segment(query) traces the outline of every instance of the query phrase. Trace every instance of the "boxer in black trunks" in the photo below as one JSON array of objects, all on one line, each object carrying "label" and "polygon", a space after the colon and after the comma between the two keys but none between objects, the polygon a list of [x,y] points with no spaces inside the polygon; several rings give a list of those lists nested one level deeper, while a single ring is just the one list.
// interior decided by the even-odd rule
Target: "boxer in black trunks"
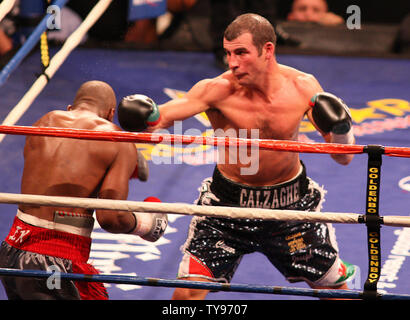
[{"label": "boxer in black trunks", "polygon": [[[253,14],[245,14],[236,18],[227,28],[224,35],[224,46],[230,70],[212,79],[201,80],[192,87],[184,97],[172,100],[158,107],[150,98],[142,95],[132,95],[122,99],[118,111],[120,124],[125,130],[134,131],[146,130],[150,131],[171,126],[177,120],[183,120],[205,111],[215,132],[236,132],[238,137],[242,129],[249,133],[258,128],[258,139],[297,140],[301,121],[306,115],[327,142],[351,144],[355,143],[349,110],[342,100],[329,93],[325,93],[316,79],[311,75],[277,63],[275,56],[275,33],[271,24],[261,16]],[[341,260],[331,225],[310,223],[274,222],[244,219],[239,220],[193,217],[187,241],[183,247],[184,256],[180,265],[178,277],[190,280],[229,282],[243,254],[258,251],[264,253],[289,281],[306,281],[312,288],[334,288],[347,289],[347,280],[354,275],[355,267]],[[258,207],[281,209],[320,210],[325,191],[307,176],[298,153],[267,150],[259,150],[256,158],[256,170],[245,170],[255,166],[255,162],[242,163],[240,152],[236,154],[227,146],[224,159],[230,160],[218,162],[212,178],[206,179],[201,186],[198,204],[203,205]],[[204,290],[177,288],[174,292],[173,299],[204,299],[209,291]],[[331,155],[334,160],[343,165],[349,164],[354,155]]]},{"label": "boxer in black trunks", "polygon": [[[290,282],[305,281],[315,286],[331,283],[338,287],[338,283],[343,283],[354,274],[354,267],[338,258],[338,251],[333,228],[330,224],[312,223],[265,221],[257,219],[233,219],[198,217],[193,217],[191,224],[188,238],[183,248],[184,255],[177,275],[181,278],[199,277],[205,280],[225,282],[229,283],[244,254],[259,252],[265,255],[272,263]],[[237,183],[228,179],[222,175],[216,166],[213,176],[204,180],[200,189],[200,195],[196,202],[200,205],[211,205],[215,206],[272,208],[279,209],[313,211],[319,211],[325,191],[306,175],[305,169],[302,163],[302,171],[293,179],[275,186],[254,187]]]}]

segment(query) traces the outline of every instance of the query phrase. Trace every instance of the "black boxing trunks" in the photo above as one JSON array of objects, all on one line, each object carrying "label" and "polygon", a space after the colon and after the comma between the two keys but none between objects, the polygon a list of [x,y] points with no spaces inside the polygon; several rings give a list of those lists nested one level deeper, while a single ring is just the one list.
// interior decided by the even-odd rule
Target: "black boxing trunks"
[{"label": "black boxing trunks", "polygon": [[[69,273],[98,274],[97,270],[91,265],[87,263],[89,256],[91,244],[90,235],[95,221],[91,216],[68,212],[56,211],[54,215],[54,221],[44,220],[24,213],[19,210],[9,233],[0,246],[0,267],[24,270],[39,270]],[[108,294],[103,284],[95,282],[74,281],[58,279],[58,272],[55,278],[34,278],[5,276],[1,279],[7,295],[10,300],[52,300],[56,299],[69,300],[108,300]]]},{"label": "black boxing trunks", "polygon": [[[257,252],[264,254],[275,267],[291,282],[304,281],[317,285],[334,287],[342,285],[349,279],[353,278],[356,268],[340,259],[333,227],[329,224],[305,222],[270,221],[257,219],[238,219],[203,217],[192,217],[188,237],[182,248],[183,258],[180,264],[178,274],[178,278],[197,277],[219,282],[230,282],[243,256],[250,253]],[[313,180],[306,176],[306,171],[302,162],[300,173],[287,182],[272,186],[254,187],[237,183],[225,178],[216,167],[212,178],[205,179],[202,184],[199,197],[196,203],[202,205],[296,210],[311,211],[319,211],[324,200],[325,190],[317,185]]]}]

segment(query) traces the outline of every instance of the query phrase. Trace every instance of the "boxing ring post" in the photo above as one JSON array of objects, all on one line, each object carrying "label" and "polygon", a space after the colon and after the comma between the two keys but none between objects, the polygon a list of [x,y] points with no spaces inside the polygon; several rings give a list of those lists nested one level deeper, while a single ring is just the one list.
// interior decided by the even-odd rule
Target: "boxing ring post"
[{"label": "boxing ring post", "polygon": [[[38,42],[41,35],[47,28],[47,21],[51,16],[50,12],[44,16],[44,17],[27,39],[22,46],[14,56],[2,70],[0,74],[0,87],[5,83],[12,72],[19,66],[22,61],[30,52]],[[52,4],[62,8],[63,8],[68,1],[69,0],[57,0]]]},{"label": "boxing ring post", "polygon": [[16,0],[3,0],[0,4],[0,21],[2,21],[5,16],[12,10],[14,5],[16,2]]},{"label": "boxing ring post", "polygon": [[[92,9],[79,27],[67,38],[62,47],[53,57],[50,61],[48,66],[33,84],[23,97],[3,121],[3,124],[14,125],[30,106],[36,98],[41,92],[63,63],[71,52],[79,45],[83,37],[102,15],[107,9],[113,0],[100,0]],[[21,61],[30,51],[34,46],[46,28],[47,19],[50,15],[48,13],[27,41],[29,44],[23,46],[0,73],[0,86],[2,86],[10,74],[18,65]],[[69,0],[56,0],[55,4],[61,7]],[[4,134],[0,136],[0,143],[4,138]]]},{"label": "boxing ring post", "polygon": [[383,146],[377,145],[369,145],[364,148],[364,152],[368,154],[367,186],[366,199],[366,206],[365,223],[367,228],[368,250],[368,276],[364,286],[363,294],[365,299],[376,299],[379,295],[377,291],[377,284],[380,277],[382,264],[381,257],[381,236],[380,232],[381,228],[381,220],[379,214],[380,174],[381,176],[382,154],[385,152]]}]

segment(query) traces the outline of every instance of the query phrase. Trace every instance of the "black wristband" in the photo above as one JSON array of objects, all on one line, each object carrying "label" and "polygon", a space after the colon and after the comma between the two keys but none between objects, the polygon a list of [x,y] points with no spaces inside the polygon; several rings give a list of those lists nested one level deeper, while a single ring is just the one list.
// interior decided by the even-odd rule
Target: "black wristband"
[{"label": "black wristband", "polygon": [[136,215],[132,212],[131,213],[134,218],[135,222],[133,228],[132,228],[127,232],[125,233],[129,234],[133,233],[137,226],[137,219]]}]

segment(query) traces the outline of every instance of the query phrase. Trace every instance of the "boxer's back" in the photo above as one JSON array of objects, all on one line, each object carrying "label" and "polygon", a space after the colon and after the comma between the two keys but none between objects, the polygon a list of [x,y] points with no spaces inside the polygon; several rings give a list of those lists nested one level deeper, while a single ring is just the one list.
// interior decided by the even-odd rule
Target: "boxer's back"
[{"label": "boxer's back", "polygon": [[[36,136],[27,136],[24,154],[25,161],[21,187],[21,194],[35,194],[57,196],[80,197],[91,197],[95,196],[107,170],[113,162],[119,150],[120,145],[112,142]],[[53,111],[47,114],[34,124],[34,126],[45,127],[57,127],[94,130],[117,130],[116,126],[109,121],[101,118],[92,112],[80,110],[70,111]],[[20,205],[19,208],[27,214],[31,214],[43,219],[52,220],[55,210],[72,210],[74,209]],[[74,211],[81,213],[86,213],[82,208]]]}]

